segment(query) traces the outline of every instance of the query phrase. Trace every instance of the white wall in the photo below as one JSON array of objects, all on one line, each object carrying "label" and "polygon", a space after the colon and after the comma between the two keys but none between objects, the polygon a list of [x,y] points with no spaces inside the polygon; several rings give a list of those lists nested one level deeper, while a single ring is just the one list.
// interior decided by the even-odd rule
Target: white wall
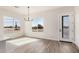
[{"label": "white wall", "polygon": [[79,7],[75,7],[75,43],[79,48]]},{"label": "white wall", "polygon": [[11,38],[20,36],[24,34],[24,26],[23,28],[24,24],[24,21],[22,20],[24,20],[22,15],[19,14],[9,10],[7,10],[0,8],[0,42],[1,40],[5,40],[4,37],[5,34],[4,34],[3,21],[3,17],[6,16],[11,16],[15,18],[18,17],[20,18],[21,26],[21,30],[20,31],[15,33],[15,32],[11,34],[8,34],[9,38],[10,36]]},{"label": "white wall", "polygon": [[32,23],[31,22],[27,23],[26,21],[26,27],[25,25],[26,31],[25,29],[26,33],[27,37],[28,36],[40,38],[48,39],[55,40],[59,40],[59,18],[57,18],[61,15],[72,14],[73,12],[73,7],[62,7],[54,10],[53,9],[42,12],[36,13],[31,14],[32,17],[34,18],[39,16],[44,18],[44,31],[42,32],[32,32]]},{"label": "white wall", "polygon": [[[28,36],[40,38],[51,39],[57,39],[58,37],[57,38],[58,34],[57,31],[58,33],[58,29],[57,25],[58,27],[57,20],[57,16],[55,12],[52,12],[52,10],[48,11],[41,13],[43,12],[30,15],[34,18],[37,17],[41,16],[40,17],[44,18],[44,31],[42,32],[32,32],[32,23],[30,21],[28,25],[27,23],[26,26],[27,24],[26,29],[29,27],[27,26],[31,26],[29,28],[29,30],[26,30],[26,34]],[[54,28],[53,29],[53,27],[54,27]]]}]

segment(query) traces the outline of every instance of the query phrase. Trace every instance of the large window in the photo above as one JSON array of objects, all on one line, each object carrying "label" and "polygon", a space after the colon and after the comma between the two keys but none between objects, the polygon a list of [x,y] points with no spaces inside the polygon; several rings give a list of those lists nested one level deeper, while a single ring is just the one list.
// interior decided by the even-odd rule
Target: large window
[{"label": "large window", "polygon": [[20,22],[19,18],[15,18],[14,21],[14,30],[20,30]]},{"label": "large window", "polygon": [[20,29],[20,22],[19,18],[15,18],[8,16],[4,16],[3,21],[4,25],[4,29],[5,33],[11,33],[15,31],[19,31]]},{"label": "large window", "polygon": [[33,19],[32,24],[32,32],[43,32],[44,28],[44,19],[40,17],[36,17],[38,18]]}]

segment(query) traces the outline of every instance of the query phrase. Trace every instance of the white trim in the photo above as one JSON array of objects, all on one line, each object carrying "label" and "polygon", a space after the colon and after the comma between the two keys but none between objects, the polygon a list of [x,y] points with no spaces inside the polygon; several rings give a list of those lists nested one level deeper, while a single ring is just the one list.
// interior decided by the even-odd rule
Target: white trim
[{"label": "white trim", "polygon": [[[73,13],[70,14],[68,13],[64,14],[61,14],[59,17],[59,31],[60,29],[60,21],[62,16],[69,15],[70,17],[71,18],[69,19],[73,19],[73,23],[74,21],[74,19],[72,17],[73,17]],[[60,30],[59,33],[59,42],[61,39],[60,34]],[[72,36],[70,38],[70,41],[68,42],[74,42],[74,40],[71,40],[72,38],[71,39]],[[74,33],[76,33],[75,32],[74,28],[76,27],[73,28]],[[75,39],[75,34],[74,35],[73,33],[74,37]],[[70,20],[70,22],[72,21]],[[74,25],[75,26],[75,22]],[[70,25],[71,25],[72,24],[70,24]],[[62,33],[61,32],[61,34],[62,34]],[[70,34],[71,34],[71,33],[70,32]]]}]

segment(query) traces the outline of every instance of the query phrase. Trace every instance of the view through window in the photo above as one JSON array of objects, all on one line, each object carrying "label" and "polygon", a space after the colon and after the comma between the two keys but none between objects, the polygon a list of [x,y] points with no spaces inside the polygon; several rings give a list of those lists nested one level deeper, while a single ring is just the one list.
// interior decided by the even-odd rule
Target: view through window
[{"label": "view through window", "polygon": [[11,33],[15,31],[19,31],[20,29],[20,23],[18,18],[14,18],[9,16],[5,16],[3,20],[4,27],[4,31],[7,33]]},{"label": "view through window", "polygon": [[44,28],[44,19],[40,17],[36,17],[38,18],[34,18],[32,22],[32,31],[35,32],[43,32]]}]

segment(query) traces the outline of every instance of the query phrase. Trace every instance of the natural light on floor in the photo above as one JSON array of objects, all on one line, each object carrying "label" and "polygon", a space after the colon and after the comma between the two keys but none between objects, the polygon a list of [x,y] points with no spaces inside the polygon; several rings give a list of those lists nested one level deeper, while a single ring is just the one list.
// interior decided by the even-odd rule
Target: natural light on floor
[{"label": "natural light on floor", "polygon": [[13,40],[7,41],[7,43],[9,43],[13,45],[20,46],[26,44],[37,41],[39,40],[37,39],[30,38],[24,37],[22,38],[21,38]]}]

